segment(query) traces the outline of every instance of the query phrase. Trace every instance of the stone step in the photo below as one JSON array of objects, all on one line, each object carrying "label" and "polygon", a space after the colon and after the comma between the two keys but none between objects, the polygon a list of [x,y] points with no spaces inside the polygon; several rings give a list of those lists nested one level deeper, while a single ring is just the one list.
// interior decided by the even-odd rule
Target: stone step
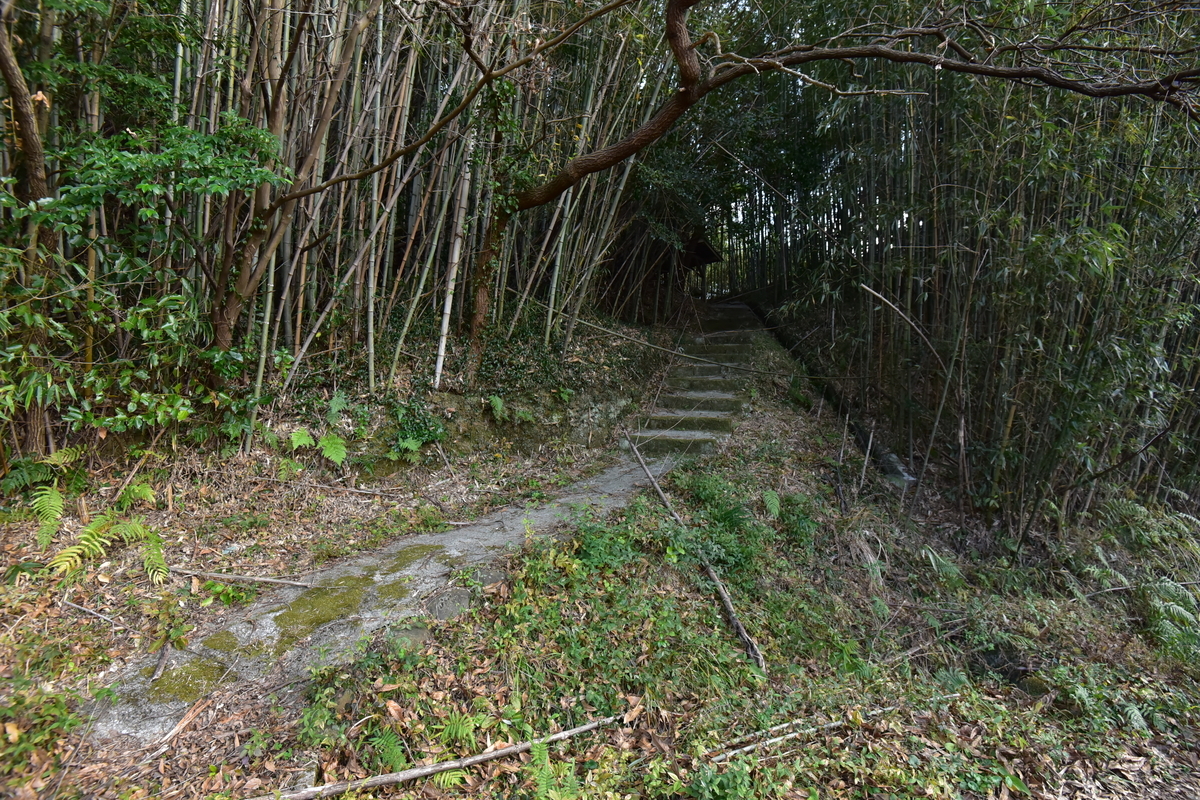
[{"label": "stone step", "polygon": [[699,345],[706,344],[752,344],[756,331],[748,330],[729,330],[727,331],[714,331],[701,334],[692,338],[692,342]]},{"label": "stone step", "polygon": [[724,376],[725,372],[722,366],[714,364],[707,364],[688,361],[684,360],[670,370],[672,375],[693,377],[714,376],[719,377]]},{"label": "stone step", "polygon": [[708,376],[679,376],[672,374],[667,381],[667,386],[672,389],[677,389],[699,391],[736,391],[744,385],[744,380],[724,377]]},{"label": "stone step", "polygon": [[737,412],[741,410],[743,403],[743,398],[731,392],[717,391],[678,391],[665,393],[659,396],[657,404],[660,408],[693,411],[710,411]]},{"label": "stone step", "polygon": [[672,411],[658,410],[643,422],[643,429],[648,430],[679,430],[732,432],[734,425],[734,420],[730,412],[724,411],[684,410]]},{"label": "stone step", "polygon": [[752,348],[743,344],[733,343],[726,344],[694,344],[685,346],[684,353],[706,358],[716,355],[731,355],[748,356],[753,352]]},{"label": "stone step", "polygon": [[646,455],[653,455],[685,453],[699,455],[713,452],[719,442],[728,437],[715,432],[693,431],[663,430],[635,434],[633,438],[640,452]]},{"label": "stone step", "polygon": [[736,330],[753,330],[762,328],[762,321],[751,312],[745,312],[718,316],[700,320],[700,328],[706,332],[714,332]]}]

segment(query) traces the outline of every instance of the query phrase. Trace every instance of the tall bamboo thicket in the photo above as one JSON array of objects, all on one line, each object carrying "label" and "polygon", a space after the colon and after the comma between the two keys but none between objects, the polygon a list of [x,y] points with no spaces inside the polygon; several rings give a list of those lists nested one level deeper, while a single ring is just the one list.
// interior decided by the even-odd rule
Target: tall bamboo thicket
[{"label": "tall bamboo thicket", "polygon": [[[474,265],[498,189],[535,183],[571,155],[595,149],[627,134],[658,104],[671,68],[660,46],[661,8],[648,2],[602,18],[500,80],[481,80],[480,64],[505,65],[527,55],[585,15],[580,5],[518,0],[444,9],[424,3],[171,0],[137,7],[83,5],[59,14],[40,6],[22,7],[14,26],[28,73],[43,76],[44,133],[58,178],[45,213],[42,281],[19,273],[23,216],[9,211],[9,305],[43,328],[45,369],[32,370],[25,356],[7,361],[7,418],[41,415],[51,424],[24,447],[51,450],[81,424],[110,429],[147,428],[182,419],[204,406],[225,411],[229,434],[248,424],[246,412],[265,391],[287,392],[310,377],[313,356],[360,368],[370,389],[401,384],[416,362],[432,364],[434,386],[462,385],[461,364],[449,358],[472,308]],[[561,347],[614,255],[613,244],[630,222],[620,205],[635,160],[587,179],[543,209],[522,215],[511,224],[486,292],[496,336],[536,336]],[[413,354],[409,343],[417,330],[438,335],[437,352]],[[253,385],[250,399],[231,388]]]},{"label": "tall bamboo thicket", "polygon": [[879,431],[920,473],[929,468],[957,486],[960,507],[994,514],[1018,530],[1047,510],[1067,517],[1094,508],[1098,490],[1114,483],[1179,502],[1195,496],[1197,457],[1196,271],[1200,257],[1200,189],[1196,175],[1197,144],[1185,121],[1136,102],[1085,103],[1025,87],[947,80],[936,72],[883,76],[867,68],[863,82],[897,92],[808,105],[810,125],[828,132],[817,186],[782,198],[765,185],[728,208],[724,233],[730,256],[721,279],[732,290],[759,289],[802,327],[814,369],[835,374],[838,387],[878,421]]}]

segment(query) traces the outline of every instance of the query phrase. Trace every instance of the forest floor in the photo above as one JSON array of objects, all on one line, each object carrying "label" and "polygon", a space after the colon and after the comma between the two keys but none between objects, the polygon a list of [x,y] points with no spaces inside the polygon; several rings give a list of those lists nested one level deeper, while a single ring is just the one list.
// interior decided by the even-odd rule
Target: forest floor
[{"label": "forest floor", "polygon": [[[110,696],[102,675],[158,646],[185,646],[193,628],[215,625],[266,589],[262,584],[172,574],[161,587],[150,583],[137,548],[115,549],[60,584],[35,576],[37,523],[14,512],[5,526],[0,649],[4,679],[0,777],[17,797],[246,797],[410,768],[488,751],[600,719],[617,718],[567,741],[358,797],[699,798],[1018,798],[1197,797],[1200,714],[1195,614],[1171,588],[1200,578],[1193,520],[1117,499],[1086,528],[1037,532],[1018,553],[1001,530],[960,516],[955,506],[930,491],[914,506],[856,453],[843,425],[821,402],[810,406],[784,380],[761,374],[746,385],[752,407],[719,452],[684,462],[663,479],[664,491],[684,524],[675,521],[651,490],[612,517],[585,519],[504,559],[503,578],[483,587],[467,573],[458,580],[478,601],[454,620],[426,620],[427,636],[380,630],[350,661],[252,698],[213,693],[165,748],[89,740],[82,701]],[[499,436],[492,443],[371,482],[261,469],[266,456],[221,462],[179,449],[144,516],[162,532],[169,562],[207,571],[296,579],[319,565],[512,504],[537,503],[620,457],[612,427],[590,447],[559,437],[523,450]],[[703,561],[721,574],[740,619],[761,650],[767,669],[755,667],[732,632]],[[763,352],[756,366],[784,373],[791,369],[781,347]]]}]

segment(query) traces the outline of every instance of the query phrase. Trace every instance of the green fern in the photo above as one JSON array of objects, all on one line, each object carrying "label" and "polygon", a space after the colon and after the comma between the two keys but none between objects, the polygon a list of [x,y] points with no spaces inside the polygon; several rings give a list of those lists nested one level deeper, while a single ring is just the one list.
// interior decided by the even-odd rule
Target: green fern
[{"label": "green fern", "polygon": [[965,585],[959,567],[936,552],[931,547],[927,546],[923,549],[923,554],[935,571],[941,584],[950,588],[961,588]]},{"label": "green fern", "polygon": [[169,568],[166,562],[163,547],[163,541],[159,535],[147,529],[143,559],[143,564],[148,577],[153,585],[161,585],[169,575]]},{"label": "green fern", "polygon": [[1120,707],[1119,714],[1121,718],[1127,726],[1142,733],[1149,733],[1150,729],[1141,711],[1136,704],[1126,702]]},{"label": "green fern", "polygon": [[6,494],[14,494],[41,483],[49,482],[55,479],[56,475],[55,469],[49,465],[29,458],[15,459],[10,465],[8,474],[0,482],[0,489]]},{"label": "green fern", "polygon": [[440,737],[445,745],[456,745],[464,747],[475,747],[474,735],[480,721],[476,716],[452,711],[447,718],[440,733]]},{"label": "green fern", "polygon": [[99,515],[81,531],[76,543],[63,549],[50,560],[47,566],[53,573],[64,574],[81,568],[85,560],[104,558],[117,538],[127,544],[145,542],[147,547],[142,560],[152,583],[161,584],[169,573],[165,559],[162,538],[148,526],[142,518],[122,519],[114,509]]},{"label": "green fern", "polygon": [[99,515],[81,531],[77,543],[63,549],[53,557],[47,565],[51,571],[62,574],[80,568],[86,559],[103,556],[118,534],[113,529],[118,520],[114,511],[109,511]]},{"label": "green fern", "polygon": [[417,463],[420,457],[419,452],[423,443],[420,440],[412,438],[406,438],[404,439],[399,439],[387,455],[389,459],[394,461],[403,460],[409,463]]},{"label": "green fern", "polygon": [[318,444],[323,456],[339,466],[341,466],[347,456],[347,443],[343,438],[333,433],[329,433],[321,437]]},{"label": "green fern", "polygon": [[768,490],[763,493],[763,502],[768,514],[772,518],[778,518],[781,512],[781,505],[780,498],[777,492],[773,490]]},{"label": "green fern", "polygon": [[316,443],[307,429],[303,428],[299,428],[290,433],[290,439],[291,449],[293,452],[300,447],[314,447]]},{"label": "green fern", "polygon": [[52,454],[42,458],[40,462],[60,471],[65,470],[66,467],[83,457],[86,449],[81,445],[63,448]]},{"label": "green fern", "polygon": [[499,422],[504,422],[509,419],[509,415],[506,409],[505,404],[502,398],[496,395],[492,395],[487,398],[493,417]]},{"label": "green fern", "polygon": [[555,787],[554,774],[550,767],[548,753],[548,744],[544,742],[537,742],[531,746],[531,766],[533,770],[533,778],[536,789],[536,797],[540,800],[547,798]]},{"label": "green fern", "polygon": [[331,425],[336,425],[340,420],[341,412],[349,409],[351,405],[343,390],[336,390],[330,400],[325,420]]},{"label": "green fern", "polygon": [[116,507],[123,511],[130,508],[139,501],[152,505],[156,504],[156,497],[152,487],[147,484],[138,482],[125,488],[117,502]]},{"label": "green fern", "polygon": [[436,787],[444,791],[451,789],[464,783],[469,774],[463,769],[452,769],[433,775],[433,781]]},{"label": "green fern", "polygon": [[48,548],[59,529],[64,508],[64,499],[56,484],[50,484],[39,487],[34,491],[32,499],[32,507],[39,521],[40,525],[36,535],[39,548],[43,550]]},{"label": "green fern", "polygon": [[382,728],[369,741],[381,767],[389,771],[399,771],[407,767],[409,762],[402,741],[392,728]]}]

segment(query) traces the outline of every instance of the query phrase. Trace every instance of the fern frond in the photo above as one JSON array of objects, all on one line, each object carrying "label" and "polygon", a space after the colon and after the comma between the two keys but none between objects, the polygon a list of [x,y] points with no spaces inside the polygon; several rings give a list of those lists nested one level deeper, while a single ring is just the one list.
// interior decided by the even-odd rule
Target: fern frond
[{"label": "fern frond", "polygon": [[496,395],[492,395],[487,398],[487,402],[491,409],[494,418],[498,421],[502,422],[507,420],[509,416],[502,398]]},{"label": "fern frond", "polygon": [[165,558],[162,538],[147,529],[147,535],[145,549],[143,557],[143,565],[152,584],[156,586],[161,585],[169,575],[169,570]]},{"label": "fern frond", "polygon": [[85,548],[81,545],[78,544],[65,548],[58,553],[48,562],[47,567],[53,572],[61,574],[69,572],[79,568],[87,554]]},{"label": "fern frond", "polygon": [[336,465],[341,466],[347,455],[347,443],[343,438],[335,434],[330,433],[322,436],[318,443],[324,457],[335,463]]},{"label": "fern frond", "polygon": [[85,448],[81,445],[63,448],[52,454],[40,459],[40,462],[60,470],[64,469],[68,466],[81,458],[85,452]]},{"label": "fern frond", "polygon": [[291,450],[294,451],[301,447],[308,447],[315,446],[315,442],[308,430],[304,428],[299,428],[290,433],[290,440]]},{"label": "fern frond", "polygon": [[1134,703],[1125,703],[1121,709],[1120,715],[1124,722],[1131,728],[1140,732],[1149,733],[1149,727],[1140,709]]},{"label": "fern frond", "polygon": [[1195,616],[1180,604],[1168,601],[1161,604],[1161,613],[1174,624],[1184,629],[1195,627],[1197,622]]},{"label": "fern frond", "polygon": [[40,525],[35,535],[38,548],[43,551],[47,549],[51,544],[59,529],[59,524],[57,521],[52,523],[44,523]]},{"label": "fern frond", "polygon": [[423,443],[418,439],[412,438],[399,439],[387,456],[392,460],[403,460],[409,463],[417,463],[420,457],[419,452]]},{"label": "fern frond", "polygon": [[374,735],[370,741],[378,759],[384,767],[392,771],[399,771],[408,766],[408,759],[401,740],[392,728],[383,728]]},{"label": "fern frond", "polygon": [[137,483],[129,486],[123,491],[117,503],[118,507],[125,509],[129,508],[139,501],[152,505],[156,504],[156,497],[153,488],[147,484],[143,483]]},{"label": "fern frond", "polygon": [[340,390],[336,390],[330,400],[326,417],[327,422],[331,425],[337,424],[340,419],[341,412],[349,409],[351,405],[344,392]]},{"label": "fern frond", "polygon": [[37,484],[52,481],[55,477],[55,472],[53,468],[45,464],[27,459],[21,459],[12,463],[8,474],[0,483],[0,489],[6,494],[11,494],[22,491]]},{"label": "fern frond", "polygon": [[135,517],[114,523],[112,530],[114,537],[119,536],[125,543],[132,543],[149,540],[158,536],[145,524],[143,517]]},{"label": "fern frond", "polygon": [[780,514],[781,508],[780,498],[777,492],[773,490],[768,490],[763,493],[763,499],[764,505],[770,517],[774,518],[778,518]]},{"label": "fern frond", "polygon": [[53,572],[61,574],[79,568],[85,558],[93,558],[104,555],[114,536],[112,530],[115,519],[109,512],[98,516],[82,530],[76,544],[63,549],[51,559],[47,566]]},{"label": "fern frond", "polygon": [[465,770],[459,769],[451,769],[437,774],[433,776],[433,781],[436,786],[444,791],[455,787],[463,783],[466,779],[468,774]]},{"label": "fern frond", "polygon": [[55,484],[51,484],[35,488],[32,498],[31,505],[40,523],[44,525],[54,523],[56,527],[63,514],[64,506],[63,496]]}]

